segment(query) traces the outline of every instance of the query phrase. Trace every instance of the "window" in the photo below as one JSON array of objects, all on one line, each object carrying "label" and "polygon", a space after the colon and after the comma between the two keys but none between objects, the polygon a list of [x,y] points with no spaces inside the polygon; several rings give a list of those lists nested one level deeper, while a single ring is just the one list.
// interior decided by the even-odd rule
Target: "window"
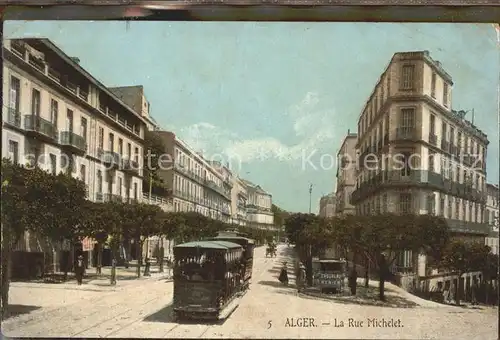
[{"label": "window", "polygon": [[50,111],[51,117],[51,121],[57,128],[58,116],[58,103],[56,100],[52,99],[51,98]]},{"label": "window", "polygon": [[402,83],[401,85],[402,89],[407,90],[413,89],[414,83],[414,76],[415,66],[413,65],[404,65],[402,69]]},{"label": "window", "polygon": [[131,143],[127,143],[127,156],[130,160],[132,157],[132,148]]},{"label": "window", "polygon": [[445,203],[445,199],[444,194],[440,193],[440,213],[439,211],[440,216],[444,217]]},{"label": "window", "polygon": [[412,195],[409,193],[400,193],[399,198],[399,212],[402,214],[406,214],[411,213],[412,209]]},{"label": "window", "polygon": [[139,162],[139,149],[137,146],[135,149],[134,160],[137,162]]},{"label": "window", "polygon": [[32,108],[31,106],[32,111],[32,115],[40,116],[40,106],[41,102],[40,93],[37,89],[32,89]]},{"label": "window", "polygon": [[430,124],[429,128],[430,130],[430,134],[435,134],[435,115],[431,114],[430,117]]},{"label": "window", "polygon": [[98,138],[99,144],[99,148],[102,149],[104,148],[104,131],[103,127],[99,127],[99,133],[98,131],[99,136]]},{"label": "window", "polygon": [[456,219],[460,219],[460,200],[459,198],[455,198],[455,215]]},{"label": "window", "polygon": [[383,82],[381,87],[380,85],[380,105],[383,106],[384,102],[384,89]]},{"label": "window", "polygon": [[446,83],[444,83],[443,90],[443,105],[447,107],[448,105],[448,84]]},{"label": "window", "polygon": [[389,97],[391,93],[391,77],[390,70],[388,70],[387,81],[387,96]]},{"label": "window", "polygon": [[121,177],[118,177],[118,195],[121,196],[122,196],[122,189],[123,183],[122,183],[123,181]]},{"label": "window", "polygon": [[57,162],[56,155],[52,154],[50,154],[50,163],[51,167],[50,172],[51,170],[52,175],[56,175],[57,173]]},{"label": "window", "polygon": [[81,117],[81,129],[80,134],[86,141],[87,137],[87,119],[85,117]]},{"label": "window", "polygon": [[453,198],[450,196],[448,196],[447,213],[447,218],[452,218],[452,212],[453,202]]},{"label": "window", "polygon": [[471,201],[467,202],[469,203],[469,219],[467,220],[472,221],[472,215],[473,217],[472,210],[473,210],[472,203]]},{"label": "window", "polygon": [[454,143],[454,139],[455,135],[454,137],[455,132],[454,128],[450,126],[450,137],[449,135],[450,139],[449,137],[450,143],[454,144],[452,143]]},{"label": "window", "polygon": [[469,138],[466,136],[465,135],[464,142],[464,152],[467,153],[469,152]]},{"label": "window", "polygon": [[436,97],[436,92],[435,94],[436,86],[436,73],[432,73],[431,84],[431,97],[434,98]]},{"label": "window", "polygon": [[72,132],[73,132],[73,111],[69,109],[67,109],[67,116],[66,125],[67,131]]},{"label": "window", "polygon": [[80,179],[84,182],[86,182],[86,167],[83,163],[80,167]]},{"label": "window", "polygon": [[403,156],[401,162],[402,160],[403,164],[401,170],[401,176],[409,176],[411,173],[412,168],[412,164],[410,162],[412,153],[408,152],[403,152],[402,155]]},{"label": "window", "polygon": [[13,164],[18,164],[19,162],[19,145],[17,141],[15,141],[9,140],[9,158],[12,160]]},{"label": "window", "polygon": [[406,109],[401,109],[400,116],[400,127],[407,128],[413,128],[415,125],[415,109],[413,108],[404,108]]},{"label": "window", "polygon": [[429,172],[435,172],[435,168],[434,164],[435,160],[435,155],[434,153],[430,153],[428,157],[429,157],[428,160],[429,164],[428,166]]},{"label": "window", "polygon": [[16,110],[14,111],[19,112],[20,106],[20,81],[17,77],[11,76],[10,81],[9,105],[10,108]]},{"label": "window", "polygon": [[98,170],[97,173],[97,191],[98,193],[102,193],[103,185],[103,181],[102,174],[101,170]]},{"label": "window", "polygon": [[113,133],[109,133],[108,146],[108,150],[110,151],[114,151],[114,135]]},{"label": "window", "polygon": [[431,215],[435,215],[436,214],[435,203],[435,195],[434,193],[427,195],[427,213]]},{"label": "window", "polygon": [[458,151],[461,151],[462,149],[462,134],[461,132],[457,132],[457,143],[456,141],[457,145]]},{"label": "window", "polygon": [[442,122],[442,124],[441,139],[444,141],[448,140],[447,139],[447,126],[446,122]]},{"label": "window", "polygon": [[123,141],[120,137],[118,140],[118,152],[120,155],[121,157],[123,154]]}]

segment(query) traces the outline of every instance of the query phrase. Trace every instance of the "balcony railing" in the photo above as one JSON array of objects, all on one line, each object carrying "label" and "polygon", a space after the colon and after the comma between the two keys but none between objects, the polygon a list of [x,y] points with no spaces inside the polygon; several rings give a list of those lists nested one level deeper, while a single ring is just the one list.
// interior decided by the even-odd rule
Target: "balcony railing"
[{"label": "balcony railing", "polygon": [[458,233],[465,233],[482,234],[487,235],[489,231],[489,227],[487,223],[482,223],[465,221],[461,220],[451,219],[445,219],[450,229],[450,231]]},{"label": "balcony railing", "polygon": [[120,156],[118,153],[101,149],[98,149],[98,156],[101,160],[103,163],[118,167],[120,166]]},{"label": "balcony railing", "polygon": [[425,170],[411,170],[406,174],[401,172],[401,170],[390,170],[388,171],[382,171],[368,180],[360,184],[353,192],[351,196],[351,202],[354,204],[360,200],[371,195],[384,186],[391,185],[402,186],[400,185],[418,186],[422,186],[436,190],[442,191],[451,195],[481,203],[486,202],[486,194],[482,191],[474,189],[470,183],[458,183],[446,178],[440,174]]},{"label": "balcony railing", "polygon": [[85,138],[70,131],[62,131],[60,134],[60,144],[63,145],[67,146],[71,146],[81,151],[85,152],[87,149],[87,145],[86,140]]},{"label": "balcony railing", "polygon": [[139,169],[139,162],[136,161],[136,160],[125,158],[127,159],[123,159],[122,164],[122,169],[123,171],[127,171],[135,173],[138,173]]},{"label": "balcony railing", "polygon": [[442,141],[441,139],[441,149],[446,152],[449,152],[450,150],[450,143],[447,141],[443,139]]},{"label": "balcony railing", "polygon": [[429,143],[435,146],[437,146],[437,135],[431,132],[430,134],[429,132]]},{"label": "balcony railing", "polygon": [[7,119],[7,123],[8,123],[19,128],[21,127],[21,115],[18,110],[17,110],[13,108],[8,108]]},{"label": "balcony railing", "polygon": [[52,122],[35,115],[25,115],[24,123],[25,127],[25,130],[35,132],[48,138],[53,140],[57,140],[58,136],[58,132],[56,126]]},{"label": "balcony railing", "polygon": [[416,132],[416,131],[415,127],[400,127],[396,128],[396,138],[400,140],[402,139],[403,140],[409,139],[410,140],[415,138]]}]

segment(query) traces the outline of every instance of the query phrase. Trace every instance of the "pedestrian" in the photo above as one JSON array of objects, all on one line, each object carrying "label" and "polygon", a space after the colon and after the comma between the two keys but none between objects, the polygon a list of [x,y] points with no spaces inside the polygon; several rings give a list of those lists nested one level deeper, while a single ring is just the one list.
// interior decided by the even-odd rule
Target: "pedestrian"
[{"label": "pedestrian", "polygon": [[150,261],[149,257],[146,257],[145,260],[145,267],[144,274],[142,275],[147,276],[151,276],[150,271]]},{"label": "pedestrian", "polygon": [[472,305],[477,305],[477,296],[479,288],[478,283],[476,277],[475,279],[474,277],[473,282],[471,289],[471,299]]},{"label": "pedestrian", "polygon": [[300,264],[297,278],[297,286],[299,294],[305,287],[306,281],[306,275],[305,268],[303,264]]},{"label": "pedestrian", "polygon": [[283,262],[283,265],[279,276],[279,280],[282,284],[287,285],[288,285],[288,279],[287,266],[287,262]]},{"label": "pedestrian", "polygon": [[352,296],[356,295],[357,281],[357,272],[355,268],[356,267],[353,267],[349,276],[349,278],[348,280],[351,293]]},{"label": "pedestrian", "polygon": [[75,267],[75,275],[77,280],[77,284],[80,285],[82,284],[84,273],[84,269],[85,271],[83,257],[84,256],[80,255],[77,258],[76,266]]},{"label": "pedestrian", "polygon": [[456,292],[455,291],[455,286],[453,282],[451,282],[448,295],[448,301],[447,301],[450,305],[454,299],[454,296]]}]

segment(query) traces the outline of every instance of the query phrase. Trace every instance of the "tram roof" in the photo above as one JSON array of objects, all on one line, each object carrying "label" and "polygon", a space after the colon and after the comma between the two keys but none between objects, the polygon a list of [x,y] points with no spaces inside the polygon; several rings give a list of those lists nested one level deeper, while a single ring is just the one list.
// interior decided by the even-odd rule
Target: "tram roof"
[{"label": "tram roof", "polygon": [[212,238],[212,239],[219,240],[231,239],[238,240],[244,240],[248,242],[249,243],[254,243],[254,240],[252,239],[241,236],[223,235],[219,235],[217,236]]},{"label": "tram roof", "polygon": [[219,249],[228,250],[238,248],[242,248],[242,246],[238,244],[230,242],[218,240],[214,241],[197,241],[189,242],[177,245],[173,248],[194,248],[215,249]]}]

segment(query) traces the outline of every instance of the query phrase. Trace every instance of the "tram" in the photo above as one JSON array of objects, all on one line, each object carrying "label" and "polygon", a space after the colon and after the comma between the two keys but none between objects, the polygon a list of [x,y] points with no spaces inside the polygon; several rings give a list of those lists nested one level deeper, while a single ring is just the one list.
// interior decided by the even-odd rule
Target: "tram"
[{"label": "tram", "polygon": [[218,241],[225,241],[235,243],[241,245],[244,249],[242,261],[242,272],[243,282],[242,289],[246,290],[249,289],[250,283],[252,276],[255,241],[251,239],[244,236],[245,234],[232,231],[222,231],[217,234],[219,235],[209,240]]},{"label": "tram", "polygon": [[174,287],[173,302],[174,318],[179,319],[222,319],[238,306],[237,298],[241,297],[243,284],[242,269],[242,262],[244,250],[240,244],[219,240],[206,240],[180,244],[174,247]]}]

